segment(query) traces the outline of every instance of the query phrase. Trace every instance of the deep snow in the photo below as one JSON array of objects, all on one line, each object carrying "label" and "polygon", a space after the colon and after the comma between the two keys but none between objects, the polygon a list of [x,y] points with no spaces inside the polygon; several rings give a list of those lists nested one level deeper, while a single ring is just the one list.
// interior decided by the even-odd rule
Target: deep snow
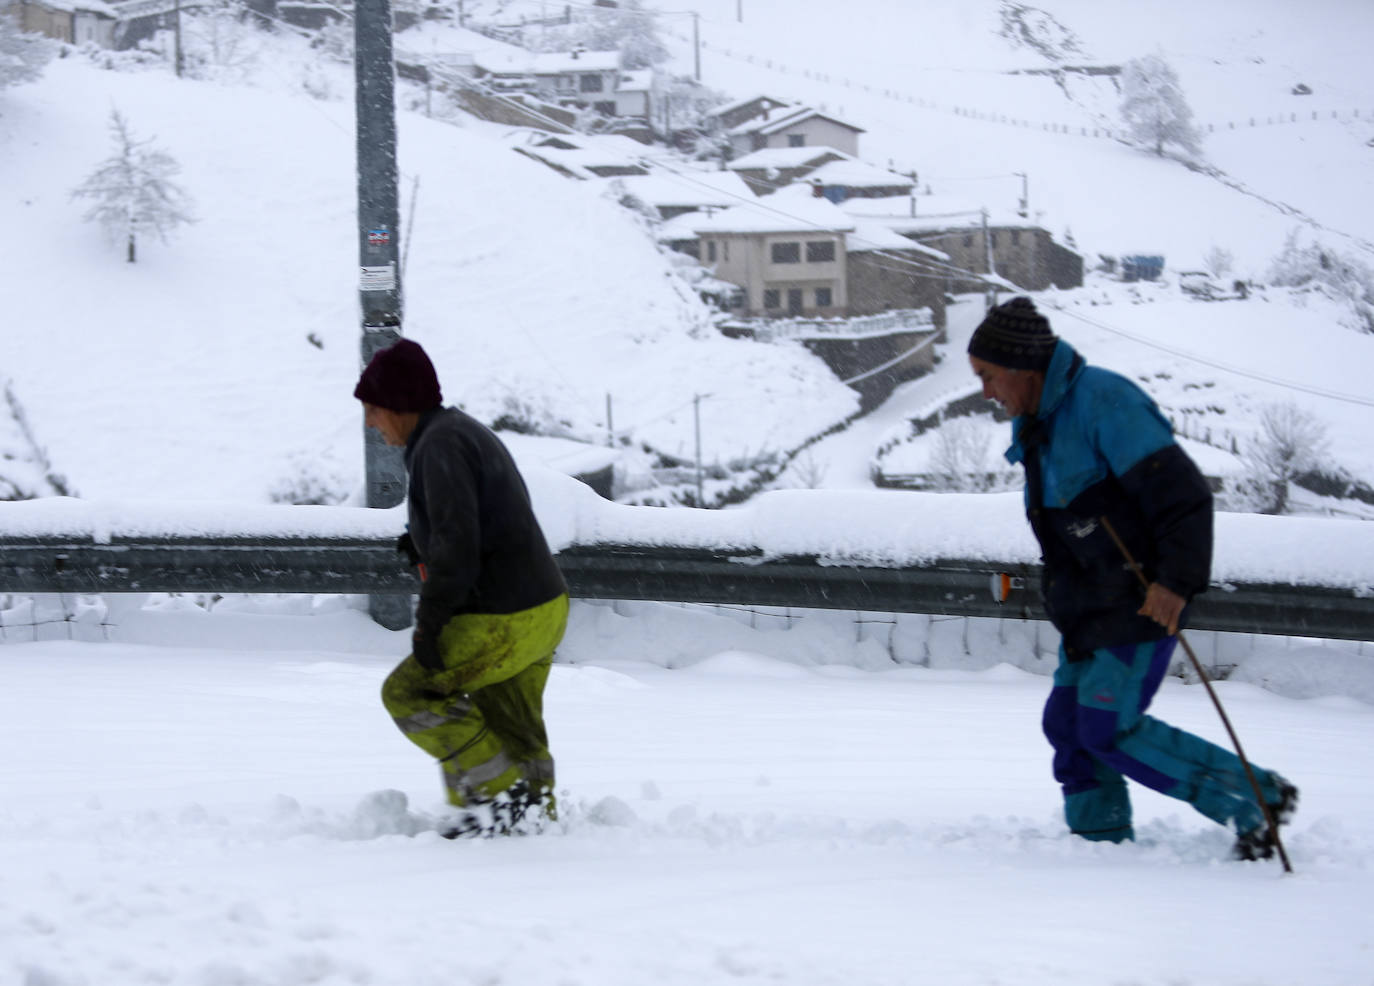
[{"label": "deep snow", "polygon": [[[1277,864],[1227,863],[1228,834],[1175,802],[1135,788],[1139,841],[1119,847],[1083,843],[1065,835],[1037,718],[1047,679],[998,663],[994,629],[972,639],[988,670],[939,669],[945,659],[967,662],[953,634],[930,666],[859,670],[841,626],[763,630],[698,610],[579,604],[546,697],[564,820],[541,836],[449,844],[432,832],[441,794],[435,770],[387,721],[375,693],[403,643],[350,610],[312,617],[146,611],[125,621],[124,642],[11,644],[0,662],[0,740],[5,801],[0,817],[0,980],[25,986],[335,984],[945,983],[1186,984],[1369,984],[1372,939],[1366,904],[1374,886],[1372,707],[1345,697],[1294,700],[1233,681],[1217,688],[1253,759],[1282,770],[1302,786],[1302,807],[1285,840],[1297,874],[1283,878]],[[1174,723],[1225,742],[1203,689],[1168,680],[1154,710]],[[310,640],[291,644],[282,624],[308,625]],[[678,649],[675,671],[656,666],[668,642]],[[804,653],[830,663],[794,663]]]}]

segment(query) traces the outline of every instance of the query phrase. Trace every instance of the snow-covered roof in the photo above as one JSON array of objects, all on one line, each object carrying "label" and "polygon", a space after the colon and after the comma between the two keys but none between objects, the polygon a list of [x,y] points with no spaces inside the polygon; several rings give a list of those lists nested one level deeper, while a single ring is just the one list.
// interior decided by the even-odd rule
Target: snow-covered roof
[{"label": "snow-covered roof", "polygon": [[710,171],[656,172],[642,176],[629,176],[607,179],[623,187],[624,192],[652,206],[704,207],[713,206],[724,208],[752,200],[756,198],[743,180],[733,171]]},{"label": "snow-covered roof", "polygon": [[619,51],[583,51],[576,55],[566,52],[532,53],[509,46],[474,51],[474,63],[485,71],[498,74],[554,75],[579,72],[620,71]]},{"label": "snow-covered roof", "polygon": [[777,114],[769,113],[766,118],[762,116],[752,118],[730,129],[727,133],[733,136],[753,133],[766,134],[775,133],[814,117],[824,119],[858,133],[866,132],[862,128],[810,107],[788,107]]},{"label": "snow-covered roof", "polygon": [[836,149],[820,145],[806,147],[768,148],[759,150],[729,162],[728,167],[731,171],[748,170],[765,170],[769,168],[793,168],[803,166],[827,155],[849,160],[848,155]]},{"label": "snow-covered roof", "polygon": [[[826,199],[811,197],[783,197],[774,195],[753,203],[742,204],[711,214],[691,213],[678,217],[665,226],[663,238],[683,239],[702,234],[796,232],[849,232],[855,229],[854,221]],[[670,228],[679,235],[667,237]]]},{"label": "snow-covered roof", "polygon": [[751,103],[761,101],[768,101],[779,107],[786,107],[789,101],[766,95],[760,94],[734,100],[714,108],[705,115],[712,117],[725,115],[733,111],[744,107]]},{"label": "snow-covered roof", "polygon": [[[838,206],[855,219],[871,219],[899,232],[918,232],[949,229],[975,229],[981,227],[983,220],[981,207],[973,202],[952,197],[919,195],[876,198],[849,198]],[[1007,208],[997,208],[989,211],[988,225],[998,228],[1039,228],[1038,224]],[[916,215],[911,215],[914,200]]]},{"label": "snow-covered roof", "polygon": [[825,163],[807,176],[808,181],[819,182],[825,185],[835,185],[849,187],[882,187],[904,185],[910,187],[915,182],[909,177],[850,157]]},{"label": "snow-covered roof", "polygon": [[[118,19],[120,15],[113,5],[98,0],[30,0],[41,6],[54,10],[68,12],[83,12],[92,13],[112,19]],[[1,11],[9,4],[0,4]]]},{"label": "snow-covered roof", "polygon": [[614,50],[609,51],[595,51],[536,53],[530,56],[529,69],[533,75],[549,75],[576,72],[605,71],[620,71],[620,53]]},{"label": "snow-covered roof", "polygon": [[882,250],[887,251],[901,250],[919,252],[941,260],[949,260],[948,254],[916,242],[901,235],[894,230],[880,223],[870,222],[857,222],[854,231],[846,235],[846,252],[853,253]]}]

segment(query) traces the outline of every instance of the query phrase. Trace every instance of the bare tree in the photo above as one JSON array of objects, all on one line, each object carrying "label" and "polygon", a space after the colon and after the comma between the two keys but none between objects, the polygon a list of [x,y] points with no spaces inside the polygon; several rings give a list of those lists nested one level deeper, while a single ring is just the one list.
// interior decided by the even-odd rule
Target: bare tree
[{"label": "bare tree", "polygon": [[57,42],[43,36],[21,31],[18,24],[8,12],[0,12],[0,89],[37,79],[58,48]]},{"label": "bare tree", "polygon": [[1122,68],[1121,81],[1123,100],[1120,108],[1123,117],[1135,139],[1152,146],[1156,154],[1162,157],[1164,144],[1174,144],[1194,154],[1201,153],[1201,134],[1192,121],[1192,113],[1184,98],[1177,75],[1169,64],[1155,54],[1128,61]]},{"label": "bare tree", "polygon": [[1251,441],[1244,455],[1248,474],[1260,513],[1283,514],[1288,512],[1291,481],[1297,476],[1319,465],[1327,454],[1329,447],[1326,427],[1313,415],[1291,402],[1266,404],[1260,411],[1260,433]]},{"label": "bare tree", "polygon": [[124,117],[116,109],[111,111],[111,127],[116,149],[72,194],[73,198],[86,198],[94,201],[82,219],[98,222],[113,240],[127,242],[127,262],[136,262],[137,237],[145,230],[150,230],[165,242],[170,232],[178,225],[195,221],[190,212],[190,196],[170,179],[179,172],[180,166],[167,152],[154,148],[151,140],[135,140]]}]

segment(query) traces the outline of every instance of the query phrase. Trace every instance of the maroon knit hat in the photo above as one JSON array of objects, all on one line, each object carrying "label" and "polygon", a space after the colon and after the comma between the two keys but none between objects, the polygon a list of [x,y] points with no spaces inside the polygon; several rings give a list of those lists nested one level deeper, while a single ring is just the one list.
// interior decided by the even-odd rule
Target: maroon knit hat
[{"label": "maroon knit hat", "polygon": [[354,391],[354,396],[363,402],[400,413],[429,411],[443,403],[440,386],[432,363],[420,345],[408,339],[402,339],[391,346],[377,351],[364,370]]}]

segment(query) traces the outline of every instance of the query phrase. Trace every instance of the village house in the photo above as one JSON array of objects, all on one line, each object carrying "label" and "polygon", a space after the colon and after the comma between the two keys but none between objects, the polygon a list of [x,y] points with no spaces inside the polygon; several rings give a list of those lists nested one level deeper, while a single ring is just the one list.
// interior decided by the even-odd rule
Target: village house
[{"label": "village house", "polygon": [[40,34],[66,43],[79,45],[90,43],[106,48],[114,48],[114,36],[117,17],[114,7],[100,0],[0,0],[0,13],[10,14],[22,32]]},{"label": "village house", "polygon": [[[854,198],[843,201],[841,208],[856,220],[874,222],[913,241],[935,249],[946,255],[952,268],[976,274],[989,274],[989,259],[992,273],[1026,291],[1039,291],[1053,287],[1064,289],[1083,286],[1083,259],[1077,252],[1056,242],[1048,230],[1010,210],[989,212],[985,219],[983,210],[966,203],[934,196],[920,195],[877,199]],[[952,271],[945,289],[952,294],[983,290],[985,285],[975,277],[961,278]]]},{"label": "village house", "polygon": [[786,101],[763,95],[742,99],[716,107],[704,116],[708,126],[722,133],[767,112],[785,107],[789,105]]},{"label": "village house", "polygon": [[738,205],[718,213],[685,213],[665,223],[659,238],[674,248],[695,256],[715,279],[737,285],[738,317],[844,319],[899,310],[930,309],[935,326],[944,326],[944,283],[937,266],[947,260],[943,253],[895,234],[880,224],[858,223],[830,202],[799,188],[757,202]]},{"label": "village house", "polygon": [[812,108],[803,106],[790,106],[776,109],[764,109],[760,115],[745,121],[725,131],[732,156],[737,157],[770,148],[830,147],[852,156],[858,156],[858,135],[864,133],[863,129]]},{"label": "village house", "polygon": [[911,196],[915,184],[915,177],[894,172],[848,157],[827,162],[809,172],[799,176],[819,195],[837,204],[853,198],[884,198]]},{"label": "village house", "polygon": [[855,222],[826,200],[809,198],[789,202],[785,210],[744,203],[712,214],[690,213],[666,222],[659,238],[680,246],[690,244],[688,250],[717,278],[741,287],[742,316],[796,316],[843,317],[848,305],[845,272],[845,234],[853,231]]}]

